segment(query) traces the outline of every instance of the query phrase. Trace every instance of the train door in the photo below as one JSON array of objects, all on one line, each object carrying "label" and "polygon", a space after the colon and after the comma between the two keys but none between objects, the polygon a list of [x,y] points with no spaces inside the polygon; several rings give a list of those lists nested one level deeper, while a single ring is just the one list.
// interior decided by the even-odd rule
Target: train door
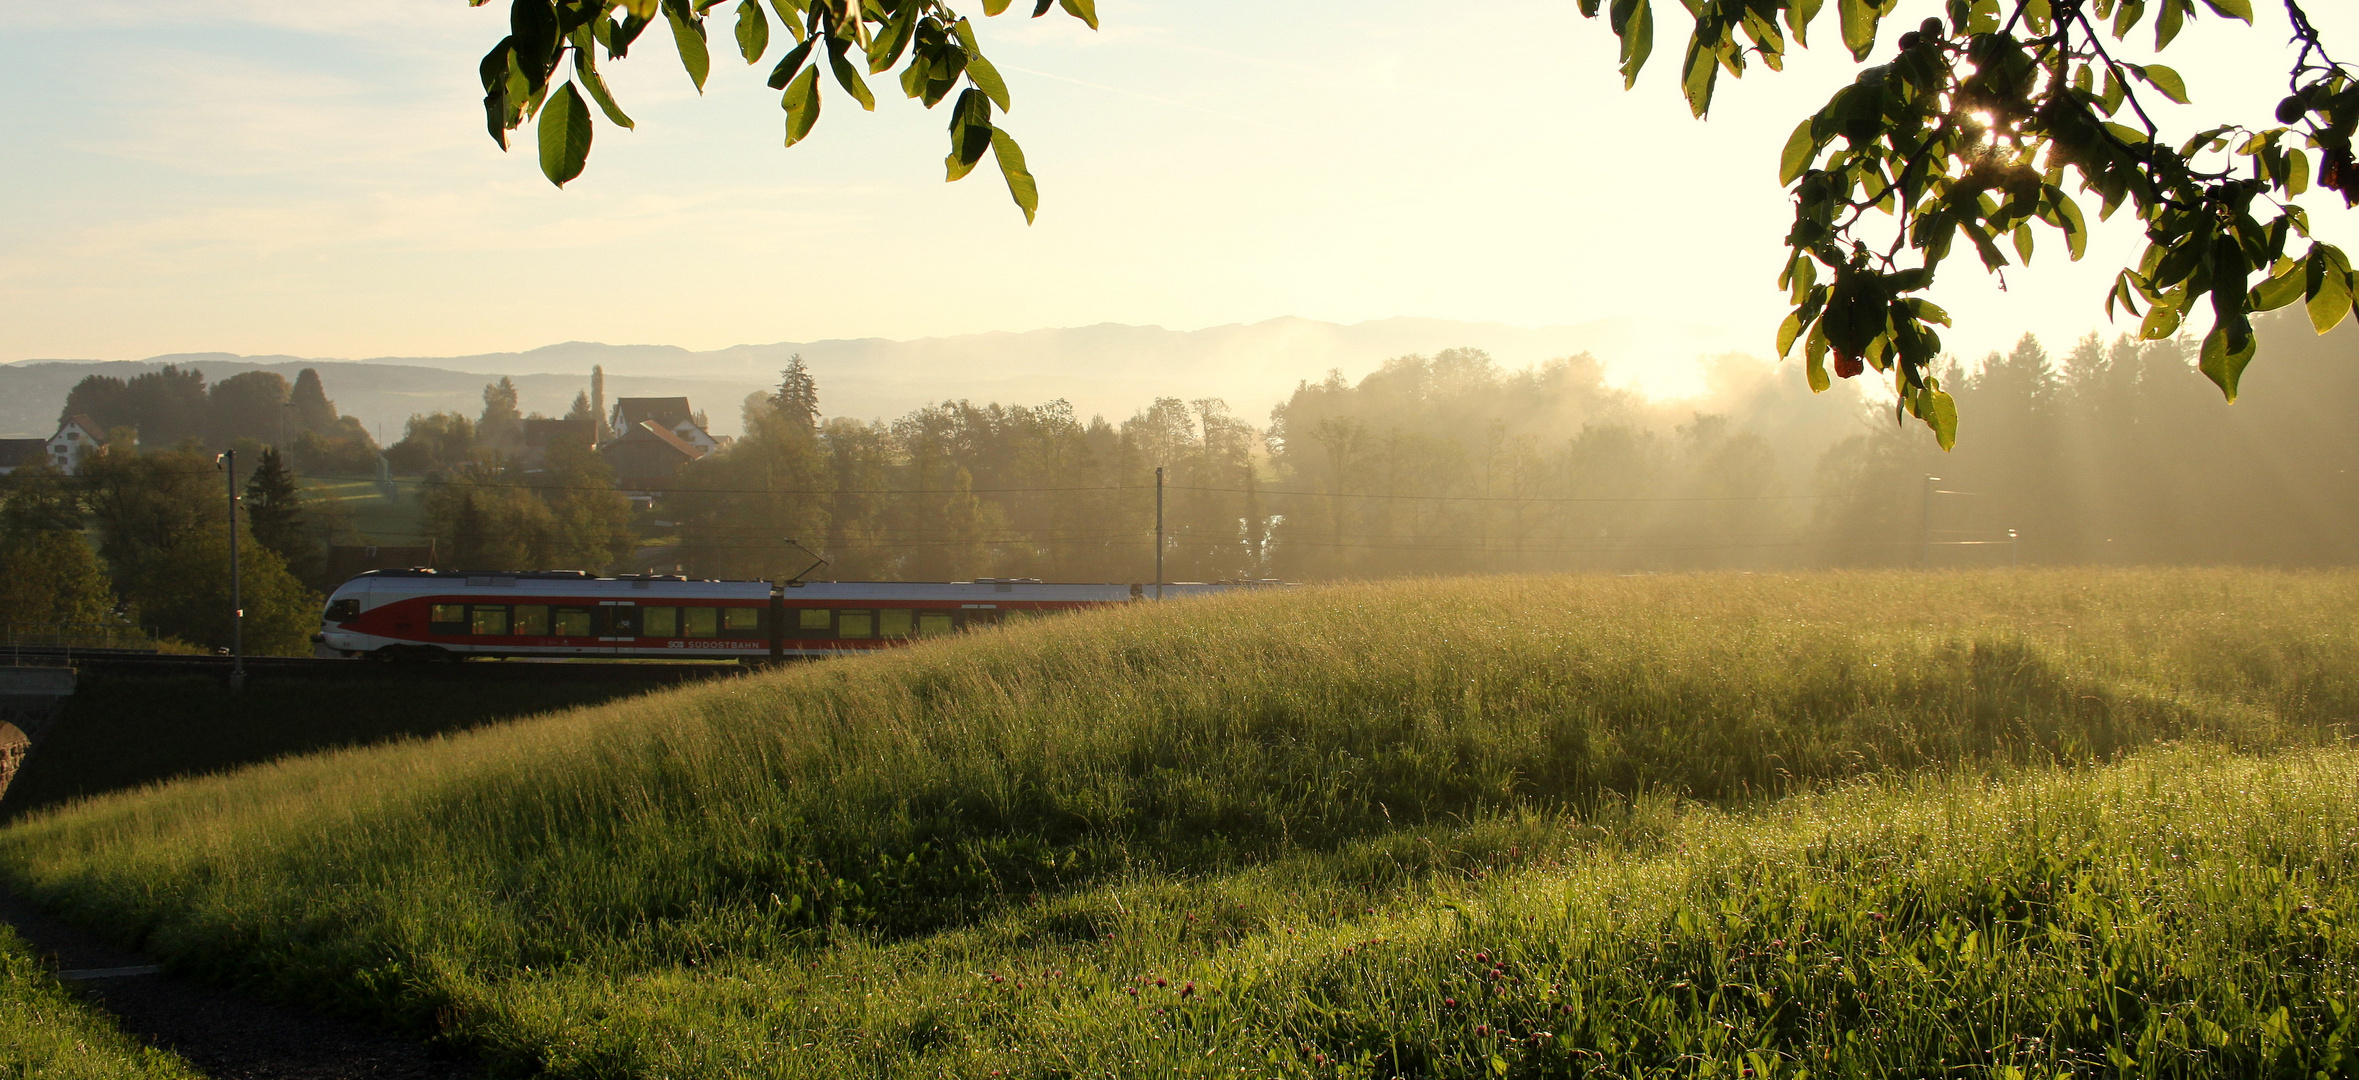
[{"label": "train door", "polygon": [[599,601],[599,615],[600,648],[596,651],[606,654],[626,653],[634,649],[641,631],[639,608],[635,601]]}]

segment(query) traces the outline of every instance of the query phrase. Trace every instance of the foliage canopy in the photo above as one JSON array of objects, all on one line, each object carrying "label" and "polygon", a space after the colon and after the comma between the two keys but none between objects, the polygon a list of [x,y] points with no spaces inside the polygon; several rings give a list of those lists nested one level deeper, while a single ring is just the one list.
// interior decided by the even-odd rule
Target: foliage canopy
[{"label": "foliage canopy", "polygon": [[[1814,391],[1872,368],[1893,378],[1899,411],[1925,422],[1945,449],[1955,443],[1957,406],[1931,370],[1950,316],[1927,297],[1940,267],[1962,240],[1990,273],[2031,259],[2040,230],[2053,230],[2075,261],[2086,252],[2089,218],[2067,186],[2096,199],[2100,221],[2127,207],[2150,241],[2137,264],[2120,269],[2104,303],[2139,318],[2143,338],[2167,339],[2206,305],[2213,323],[2201,343],[2201,369],[2232,402],[2256,347],[2250,315],[2301,302],[2320,334],[2340,323],[2359,301],[2359,279],[2341,248],[2314,238],[2299,198],[2315,185],[2359,204],[2352,136],[2359,123],[2359,72],[2333,59],[2299,0],[2283,0],[2298,51],[2271,124],[2221,120],[2172,143],[2148,106],[2190,100],[2186,80],[2172,67],[2118,56],[2147,33],[2160,54],[2203,14],[2251,24],[2253,0],[1939,0],[1882,63],[1868,66],[1794,130],[1779,163],[1796,211],[1780,282],[1794,307],[1776,335],[1781,357],[1800,345]],[[789,147],[807,135],[819,114],[819,50],[838,83],[866,109],[874,101],[850,55],[855,46],[870,75],[900,67],[903,91],[932,108],[956,91],[947,177],[959,180],[991,151],[1029,222],[1037,210],[1037,189],[1014,142],[991,118],[1010,106],[1006,85],[981,51],[970,22],[942,0],[769,0],[796,43],[771,72],[770,86],[783,90]],[[630,126],[596,71],[598,51],[614,60],[657,18],[668,23],[684,68],[701,90],[710,63],[704,20],[723,0],[513,0],[510,33],[481,64],[489,129],[497,141],[537,114],[541,167],[560,186],[581,173],[591,141],[585,91],[614,123]],[[1741,78],[1751,60],[1780,71],[1790,47],[1805,47],[1826,0],[1680,0],[1694,22],[1678,70],[1679,87],[1696,117],[1706,116],[1722,73]],[[1582,15],[1609,21],[1627,88],[1654,53],[1654,0],[1579,0]],[[1864,64],[1902,0],[1834,0],[1841,45]],[[758,0],[738,0],[734,37],[747,64],[764,59],[770,20]],[[1095,28],[1092,0],[1035,0],[1035,17],[1057,6]],[[573,70],[552,95],[552,81],[568,56]],[[986,15],[1003,13],[1010,0],[982,0]]]}]

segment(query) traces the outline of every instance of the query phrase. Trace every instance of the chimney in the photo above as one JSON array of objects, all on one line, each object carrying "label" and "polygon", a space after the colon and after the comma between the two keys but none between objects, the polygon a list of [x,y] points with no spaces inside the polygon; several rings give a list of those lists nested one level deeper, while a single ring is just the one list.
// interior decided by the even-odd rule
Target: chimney
[{"label": "chimney", "polygon": [[610,437],[606,409],[602,366],[594,364],[591,375],[591,383],[592,407],[595,427],[594,438],[597,443],[604,443]]}]

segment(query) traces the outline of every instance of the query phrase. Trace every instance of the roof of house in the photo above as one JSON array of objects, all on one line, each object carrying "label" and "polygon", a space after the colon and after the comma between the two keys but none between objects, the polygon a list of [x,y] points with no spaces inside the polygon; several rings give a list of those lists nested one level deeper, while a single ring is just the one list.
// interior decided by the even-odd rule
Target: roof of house
[{"label": "roof of house", "polygon": [[105,429],[99,426],[87,414],[76,414],[67,418],[60,426],[60,430],[69,425],[79,427],[94,438],[103,438],[106,433]]},{"label": "roof of house", "polygon": [[643,422],[652,421],[666,428],[672,428],[684,423],[692,423],[692,412],[688,397],[676,397],[618,398],[614,406],[619,422],[614,426],[627,430]]},{"label": "roof of house", "polygon": [[40,464],[48,460],[47,438],[0,438],[0,467],[12,468]]},{"label": "roof of house", "polygon": [[592,421],[557,418],[528,418],[523,421],[523,436],[526,447],[543,448],[564,443],[571,443],[578,446],[589,446],[595,441],[595,426]]},{"label": "roof of house", "polygon": [[670,430],[652,421],[642,421],[630,432],[626,432],[624,438],[630,438],[633,434],[642,432],[678,450],[691,460],[703,457],[708,451],[699,445],[686,441]]}]

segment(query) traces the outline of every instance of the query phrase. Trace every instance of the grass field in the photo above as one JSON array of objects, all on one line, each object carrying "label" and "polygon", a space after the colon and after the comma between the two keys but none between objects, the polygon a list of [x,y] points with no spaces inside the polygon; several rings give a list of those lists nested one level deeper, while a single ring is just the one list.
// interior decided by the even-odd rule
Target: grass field
[{"label": "grass field", "polygon": [[2344,868],[2359,837],[2359,757],[2340,749],[2359,694],[2359,574],[2028,572],[2022,574],[1500,579],[1384,583],[1128,607],[583,709],[419,743],[327,753],[35,813],[0,831],[0,866],[20,891],[200,972],[437,1031],[511,1071],[575,1076],[1064,1076],[1931,1075],[2348,1073],[2356,895]]},{"label": "grass field", "polygon": [[24,942],[4,926],[0,926],[0,1077],[36,1080],[199,1080],[199,1073],[171,1054],[138,1044],[116,1030],[110,1020],[77,1000],[43,971]]},{"label": "grass field", "polygon": [[332,505],[343,515],[347,536],[338,542],[400,546],[422,546],[427,542],[414,479],[389,487],[372,480],[305,478],[300,482],[304,498]]}]

